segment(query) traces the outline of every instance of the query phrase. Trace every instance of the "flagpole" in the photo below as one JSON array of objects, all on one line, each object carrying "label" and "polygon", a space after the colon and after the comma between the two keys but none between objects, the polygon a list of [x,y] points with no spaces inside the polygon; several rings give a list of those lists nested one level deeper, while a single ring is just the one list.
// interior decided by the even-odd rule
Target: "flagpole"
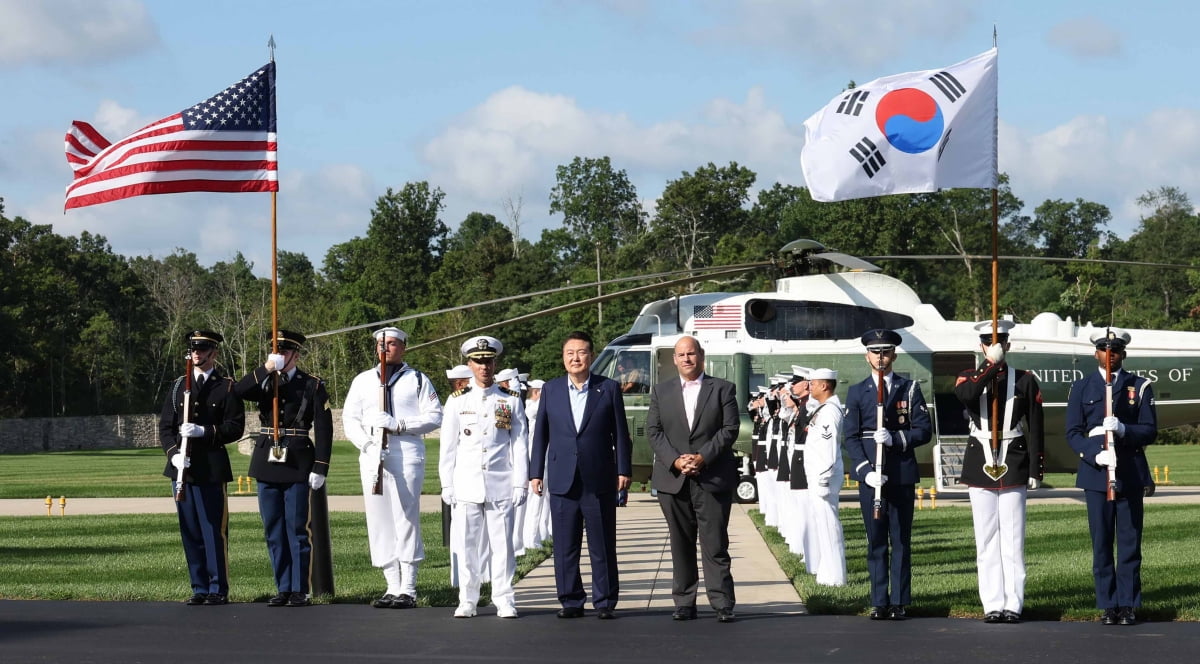
[{"label": "flagpole", "polygon": [[[999,343],[999,330],[998,326],[999,310],[998,302],[999,292],[998,243],[998,182],[991,188],[992,228],[992,260],[991,264],[992,284],[991,292],[992,316],[992,345]],[[995,458],[999,448],[999,403],[1000,397],[997,389],[999,384],[999,380],[993,379],[992,384],[991,426],[991,447],[993,454],[993,465],[998,467],[1003,464],[1004,460]],[[997,48],[997,29],[994,24],[993,31],[993,48]],[[993,156],[998,161],[998,142],[994,137],[994,145]],[[996,98],[996,125],[998,129],[998,88]],[[993,171],[998,179],[998,163],[993,164]]]},{"label": "flagpole", "polygon": [[[272,325],[271,350],[272,354],[278,354],[278,292],[277,269],[277,191],[271,191],[271,309]],[[279,391],[279,375],[285,368],[281,366],[275,369],[273,384],[274,391],[273,402],[273,452],[280,453],[280,424]],[[269,39],[268,44],[270,55],[270,62],[274,64],[274,55],[275,43],[272,35]]]}]

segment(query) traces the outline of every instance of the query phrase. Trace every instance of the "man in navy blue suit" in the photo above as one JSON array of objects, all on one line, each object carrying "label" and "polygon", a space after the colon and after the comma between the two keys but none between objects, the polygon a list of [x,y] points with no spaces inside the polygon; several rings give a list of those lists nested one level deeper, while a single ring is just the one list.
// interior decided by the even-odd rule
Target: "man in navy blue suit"
[{"label": "man in navy blue suit", "polygon": [[[845,444],[852,474],[860,483],[860,504],[866,532],[868,569],[871,586],[871,620],[903,620],[911,600],[911,558],[910,545],[916,486],[920,478],[914,451],[916,447],[929,442],[932,436],[931,420],[920,387],[914,381],[894,374],[892,365],[896,358],[895,347],[901,343],[901,336],[892,330],[876,329],[863,334],[861,341],[867,350],[866,358],[872,372],[868,378],[851,386],[848,391],[844,424]],[[883,422],[881,427],[877,419],[880,375],[883,383]],[[878,446],[882,446],[882,464],[877,463]],[[876,488],[881,498],[876,506]]]},{"label": "man in navy blue suit", "polygon": [[546,382],[542,389],[540,406],[535,420],[529,473],[531,490],[539,496],[548,490],[552,524],[556,586],[561,607],[558,618],[582,618],[586,598],[579,567],[583,531],[586,527],[592,572],[592,600],[599,619],[613,619],[619,591],[616,551],[616,512],[618,492],[627,490],[630,484],[632,443],[628,430],[620,387],[615,381],[590,372],[594,351],[591,337],[586,332],[573,332],[565,339],[562,356],[567,375]]},{"label": "man in navy blue suit", "polygon": [[[1153,492],[1153,483],[1143,448],[1156,440],[1157,426],[1153,389],[1149,380],[1121,369],[1130,335],[1124,330],[1110,328],[1091,335],[1100,371],[1091,373],[1073,384],[1069,394],[1066,417],[1068,443],[1080,457],[1075,486],[1084,489],[1093,548],[1093,573],[1095,581],[1096,606],[1103,611],[1101,622],[1106,625],[1133,625],[1137,622],[1135,610],[1141,603],[1141,539],[1143,527],[1143,497]],[[1109,468],[1114,470],[1114,500],[1108,500]],[[1111,402],[1106,397],[1106,375],[1111,374]],[[1116,560],[1113,553],[1114,537],[1116,541]]]}]

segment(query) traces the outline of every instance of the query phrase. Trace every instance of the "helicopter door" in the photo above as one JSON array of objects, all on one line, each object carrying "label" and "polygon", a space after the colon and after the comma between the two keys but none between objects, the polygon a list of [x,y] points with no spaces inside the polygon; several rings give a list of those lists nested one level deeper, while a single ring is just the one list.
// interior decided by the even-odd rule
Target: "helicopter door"
[{"label": "helicopter door", "polygon": [[962,405],[954,393],[954,389],[958,374],[975,368],[977,361],[974,353],[934,353],[932,359],[932,387],[935,410],[934,427],[934,466],[935,480],[939,489],[962,488],[958,481],[968,439],[969,425]]}]

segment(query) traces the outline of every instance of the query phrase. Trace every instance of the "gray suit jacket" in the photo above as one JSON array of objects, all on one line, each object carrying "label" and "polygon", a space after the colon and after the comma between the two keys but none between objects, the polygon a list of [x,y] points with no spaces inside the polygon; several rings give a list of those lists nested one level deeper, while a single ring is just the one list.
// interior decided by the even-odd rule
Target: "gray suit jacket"
[{"label": "gray suit jacket", "polygon": [[702,454],[705,461],[697,480],[703,489],[712,493],[732,491],[738,480],[738,468],[733,452],[733,446],[740,428],[735,386],[728,381],[703,375],[697,401],[694,426],[689,428],[684,407],[680,378],[673,377],[654,386],[645,429],[655,456],[652,473],[652,485],[655,490],[670,494],[679,493],[686,478],[672,465],[681,454]]}]

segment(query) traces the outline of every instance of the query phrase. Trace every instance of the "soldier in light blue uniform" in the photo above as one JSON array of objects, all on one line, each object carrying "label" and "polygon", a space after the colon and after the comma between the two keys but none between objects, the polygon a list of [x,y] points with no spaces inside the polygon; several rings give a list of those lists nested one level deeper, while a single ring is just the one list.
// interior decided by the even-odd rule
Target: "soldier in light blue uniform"
[{"label": "soldier in light blue uniform", "polygon": [[[871,620],[903,620],[911,600],[911,529],[914,512],[915,486],[920,478],[914,449],[932,440],[932,425],[920,387],[912,380],[896,375],[891,368],[896,356],[895,347],[901,343],[901,336],[892,330],[876,329],[863,334],[861,341],[867,350],[866,359],[871,369],[869,377],[849,387],[844,424],[845,444],[852,474],[859,482],[860,505],[866,531],[868,572],[871,584]],[[877,423],[878,377],[882,373],[885,385],[883,427]],[[881,487],[881,507],[878,519],[874,514],[875,487]],[[876,466],[876,443],[884,445],[883,465]]]},{"label": "soldier in light blue uniform", "polygon": [[[1153,389],[1149,380],[1121,369],[1131,335],[1119,328],[1108,328],[1091,336],[1100,369],[1073,383],[1068,399],[1066,418],[1068,444],[1080,457],[1076,485],[1085,491],[1093,550],[1093,573],[1095,581],[1096,606],[1103,611],[1101,622],[1106,625],[1132,625],[1137,623],[1135,609],[1141,606],[1141,541],[1143,526],[1143,497],[1153,492],[1154,487],[1143,448],[1156,440],[1157,426]],[[1110,364],[1112,389],[1111,416],[1106,408],[1106,358]],[[1115,500],[1108,501],[1109,467],[1115,470]],[[1107,432],[1112,434],[1113,448],[1105,449]],[[1116,540],[1116,559],[1112,550]]]}]

